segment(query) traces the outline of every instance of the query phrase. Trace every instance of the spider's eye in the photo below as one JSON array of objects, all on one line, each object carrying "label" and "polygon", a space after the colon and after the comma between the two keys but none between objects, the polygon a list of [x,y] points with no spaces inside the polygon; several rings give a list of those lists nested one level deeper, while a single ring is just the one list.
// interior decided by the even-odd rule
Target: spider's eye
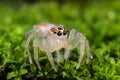
[{"label": "spider's eye", "polygon": [[51,32],[55,32],[55,28],[51,28]]},{"label": "spider's eye", "polygon": [[62,34],[62,32],[60,31],[56,34],[59,36],[63,35]]},{"label": "spider's eye", "polygon": [[56,32],[53,33],[56,34]]},{"label": "spider's eye", "polygon": [[51,32],[55,34],[59,32],[58,31],[56,28],[51,28]]},{"label": "spider's eye", "polygon": [[63,30],[63,35],[66,35],[68,32],[68,30],[66,29]]}]

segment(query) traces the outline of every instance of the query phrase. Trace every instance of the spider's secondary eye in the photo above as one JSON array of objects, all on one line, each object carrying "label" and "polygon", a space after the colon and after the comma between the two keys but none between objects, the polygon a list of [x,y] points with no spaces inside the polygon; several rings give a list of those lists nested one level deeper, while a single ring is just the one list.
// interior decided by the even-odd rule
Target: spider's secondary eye
[{"label": "spider's secondary eye", "polygon": [[60,31],[56,34],[59,36],[63,35],[62,34],[62,32]]},{"label": "spider's secondary eye", "polygon": [[51,28],[51,32],[55,34],[59,32],[58,31],[56,28]]},{"label": "spider's secondary eye", "polygon": [[55,28],[51,28],[51,32],[54,32],[55,30]]}]

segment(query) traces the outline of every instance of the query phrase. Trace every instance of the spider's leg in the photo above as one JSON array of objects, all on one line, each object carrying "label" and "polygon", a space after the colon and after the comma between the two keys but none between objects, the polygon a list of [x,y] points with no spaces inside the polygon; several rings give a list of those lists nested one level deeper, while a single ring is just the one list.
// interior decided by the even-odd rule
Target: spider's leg
[{"label": "spider's leg", "polygon": [[49,62],[50,60],[50,64],[51,64],[53,69],[54,69],[55,72],[57,72],[57,68],[55,66],[52,54],[53,51],[51,50],[53,49],[51,45],[52,45],[51,40],[47,38],[40,38],[39,36],[39,40],[38,43],[39,41],[39,46],[40,50],[41,50],[45,52],[46,52],[46,57],[47,55]]},{"label": "spider's leg", "polygon": [[86,64],[88,64],[89,60],[89,59],[93,59],[93,57],[90,51],[89,43],[86,39],[85,41],[85,46],[87,55]]},{"label": "spider's leg", "polygon": [[84,36],[82,35],[80,35],[80,51],[79,56],[78,63],[76,67],[77,70],[79,68],[84,55],[85,45]]},{"label": "spider's leg", "polygon": [[57,63],[60,63],[62,58],[62,54],[61,56],[60,51],[57,51],[57,55],[56,53],[57,56],[56,58],[57,60],[56,59]]},{"label": "spider's leg", "polygon": [[25,37],[26,39],[29,34],[33,35],[30,33],[33,33],[33,30],[29,30],[31,31],[27,31],[25,34]]},{"label": "spider's leg", "polygon": [[69,57],[70,51],[71,50],[65,50],[64,57],[66,61]]},{"label": "spider's leg", "polygon": [[29,51],[29,45],[31,38],[32,40],[33,35],[31,33],[28,37],[28,38],[25,45],[26,50],[28,54],[30,64],[32,64],[32,60],[31,55]]},{"label": "spider's leg", "polygon": [[70,54],[70,50],[74,49],[79,43],[79,37],[75,34],[78,32],[74,29],[72,29],[69,34],[68,41],[68,46],[65,52],[64,57],[66,60],[68,59]]},{"label": "spider's leg", "polygon": [[47,55],[50,62],[55,72],[57,72],[57,68],[55,66],[53,58],[51,53],[49,52],[47,52],[46,55]]},{"label": "spider's leg", "polygon": [[33,46],[34,48],[34,60],[39,70],[41,70],[41,67],[39,63],[38,56],[38,50],[37,39],[35,39],[34,42]]},{"label": "spider's leg", "polygon": [[87,64],[91,55],[89,46],[88,41],[87,41],[85,36],[81,33],[78,32],[74,29],[73,28],[70,32],[68,39],[68,43],[70,47],[69,48],[70,50],[75,48],[76,47],[78,46],[76,45],[80,45],[80,51],[79,56],[78,63],[76,67],[77,70],[80,66],[80,64],[83,58],[85,51],[84,53],[86,47],[87,58],[86,62]]}]

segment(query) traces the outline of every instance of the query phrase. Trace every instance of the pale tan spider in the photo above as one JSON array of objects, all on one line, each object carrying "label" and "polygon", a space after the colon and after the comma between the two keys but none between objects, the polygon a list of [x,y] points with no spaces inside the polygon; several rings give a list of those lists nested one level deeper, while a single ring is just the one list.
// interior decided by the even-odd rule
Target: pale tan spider
[{"label": "pale tan spider", "polygon": [[57,27],[56,25],[52,24],[37,24],[39,25],[35,25],[34,27],[28,34],[27,40],[25,45],[27,53],[28,53],[29,59],[29,61],[32,65],[32,60],[31,55],[29,49],[29,44],[31,39],[35,40],[33,41],[34,55],[34,60],[39,70],[41,70],[41,67],[38,60],[38,49],[40,49],[42,51],[46,52],[46,54],[55,72],[57,72],[57,69],[54,63],[53,57],[52,54],[55,50],[57,53],[56,52],[57,56],[57,62],[59,63],[61,58],[60,51],[62,49],[66,50],[64,52],[64,56],[65,60],[67,60],[69,56],[70,51],[80,45],[80,49],[78,62],[76,68],[77,70],[80,66],[80,64],[83,58],[85,52],[84,51],[86,50],[87,57],[86,59],[86,63],[88,63],[90,57],[91,59],[92,57],[90,51],[89,44],[86,38],[83,34],[78,32],[74,29],[71,30],[68,36],[67,32],[68,33],[67,29],[64,28],[63,25],[61,25]]}]

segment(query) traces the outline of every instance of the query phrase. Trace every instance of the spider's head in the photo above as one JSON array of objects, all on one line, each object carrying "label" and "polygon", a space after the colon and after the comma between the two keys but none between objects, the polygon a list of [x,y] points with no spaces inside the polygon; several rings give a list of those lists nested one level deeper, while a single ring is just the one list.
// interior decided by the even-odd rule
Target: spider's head
[{"label": "spider's head", "polygon": [[59,38],[63,38],[63,39],[67,37],[68,30],[61,25],[59,26],[61,27],[55,27],[51,28],[51,33],[57,37]]}]

